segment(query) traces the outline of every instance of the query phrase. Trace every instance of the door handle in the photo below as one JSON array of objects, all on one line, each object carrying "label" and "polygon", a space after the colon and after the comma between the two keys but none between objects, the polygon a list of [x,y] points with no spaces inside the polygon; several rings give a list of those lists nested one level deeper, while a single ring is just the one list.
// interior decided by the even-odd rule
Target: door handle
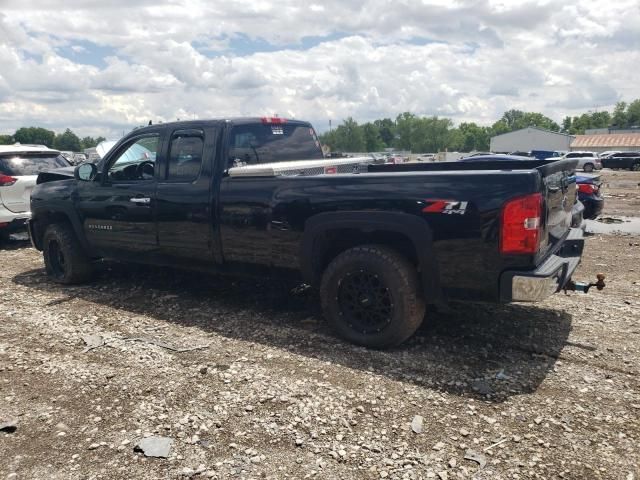
[{"label": "door handle", "polygon": [[132,197],[134,198],[130,198],[130,202],[132,202],[138,204],[149,204],[151,203],[151,199],[147,197]]}]

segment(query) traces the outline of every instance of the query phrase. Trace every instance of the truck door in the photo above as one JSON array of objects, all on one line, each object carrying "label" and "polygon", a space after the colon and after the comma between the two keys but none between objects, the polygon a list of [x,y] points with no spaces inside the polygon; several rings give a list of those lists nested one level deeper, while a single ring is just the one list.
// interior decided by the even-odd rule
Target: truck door
[{"label": "truck door", "polygon": [[91,245],[108,255],[119,257],[136,256],[150,254],[157,250],[157,236],[154,215],[154,208],[156,192],[156,162],[161,151],[162,131],[148,132],[135,136],[111,153],[107,154],[100,178],[92,182],[78,182],[78,209],[83,220],[83,227],[87,238]]},{"label": "truck door", "polygon": [[218,128],[201,128],[177,129],[170,132],[167,156],[161,166],[157,192],[157,219],[159,246],[161,254],[183,262],[211,263],[214,259],[214,249],[212,243],[214,228],[212,210],[216,206],[211,194],[216,143]]}]

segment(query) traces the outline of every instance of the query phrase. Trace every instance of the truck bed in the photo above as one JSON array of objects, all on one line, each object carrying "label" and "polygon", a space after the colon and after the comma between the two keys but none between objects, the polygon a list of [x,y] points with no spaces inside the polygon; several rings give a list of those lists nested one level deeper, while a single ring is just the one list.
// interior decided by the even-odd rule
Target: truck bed
[{"label": "truck bed", "polygon": [[[396,212],[416,216],[425,222],[432,234],[434,254],[443,286],[455,297],[495,300],[499,294],[498,278],[503,270],[533,270],[547,258],[568,234],[572,219],[572,208],[575,202],[575,183],[571,183],[575,161],[567,160],[552,162],[533,160],[512,163],[498,162],[467,163],[463,162],[419,163],[392,165],[369,165],[369,173],[259,177],[226,177],[221,182],[221,239],[226,261],[246,263],[261,263],[267,266],[290,268],[298,263],[307,220],[318,214],[333,212],[370,212],[372,218],[376,212]],[[545,199],[544,238],[541,248],[535,255],[504,256],[499,253],[499,233],[501,207],[508,199],[539,191]],[[426,213],[422,210],[432,201],[464,202],[465,208],[445,213]],[[262,232],[270,230],[270,236]]]}]

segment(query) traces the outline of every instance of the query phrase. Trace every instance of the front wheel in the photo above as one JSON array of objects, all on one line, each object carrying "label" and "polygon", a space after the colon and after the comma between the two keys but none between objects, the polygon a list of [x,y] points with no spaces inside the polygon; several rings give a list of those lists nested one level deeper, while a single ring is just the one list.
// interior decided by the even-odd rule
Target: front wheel
[{"label": "front wheel", "polygon": [[58,283],[65,284],[75,284],[85,282],[91,277],[92,271],[92,265],[90,259],[84,252],[76,236],[71,227],[65,224],[53,224],[48,226],[43,237],[43,254],[46,271],[49,277]]},{"label": "front wheel", "polygon": [[631,166],[631,170],[634,171],[640,171],[640,162],[636,162]]},{"label": "front wheel", "polygon": [[377,245],[367,245],[352,248],[340,254],[332,261],[323,274],[320,291],[322,307],[327,320],[340,336],[353,343],[373,348],[385,348],[397,345],[409,338],[418,328],[424,319],[425,305],[416,268],[403,256],[388,247]]}]

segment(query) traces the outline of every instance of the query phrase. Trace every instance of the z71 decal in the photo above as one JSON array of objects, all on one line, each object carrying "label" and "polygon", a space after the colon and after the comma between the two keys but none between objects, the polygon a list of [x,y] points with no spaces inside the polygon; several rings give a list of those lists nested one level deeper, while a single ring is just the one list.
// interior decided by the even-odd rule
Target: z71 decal
[{"label": "z71 decal", "polygon": [[438,213],[452,215],[464,215],[467,210],[468,202],[464,201],[448,200],[424,200],[428,204],[421,211],[425,213]]}]

